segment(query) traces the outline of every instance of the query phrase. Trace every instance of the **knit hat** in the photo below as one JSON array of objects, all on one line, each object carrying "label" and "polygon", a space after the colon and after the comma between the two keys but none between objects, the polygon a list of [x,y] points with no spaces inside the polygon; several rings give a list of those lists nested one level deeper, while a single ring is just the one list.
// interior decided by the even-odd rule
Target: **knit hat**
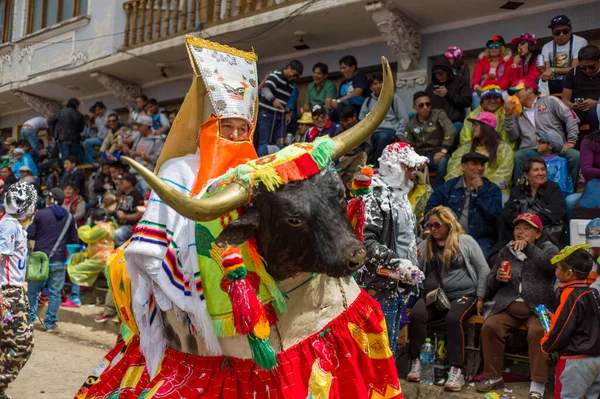
[{"label": "knit hat", "polygon": [[536,44],[537,40],[535,35],[530,33],[523,33],[518,37],[512,39],[511,44],[516,45],[523,41],[527,41]]},{"label": "knit hat", "polygon": [[477,122],[488,125],[489,126],[496,130],[498,124],[496,116],[492,113],[488,112],[481,112],[474,118],[467,118],[467,120],[473,123],[473,122]]},{"label": "knit hat", "polygon": [[463,57],[463,52],[461,48],[457,46],[449,46],[447,50],[445,54],[444,54],[446,58],[450,59],[454,59],[461,60]]},{"label": "knit hat", "polygon": [[488,80],[484,82],[484,83],[481,90],[481,100],[489,96],[495,96],[502,97],[502,89],[496,80]]},{"label": "knit hat", "polygon": [[600,247],[600,218],[593,219],[587,224],[585,232],[586,234],[586,243],[592,247]]},{"label": "knit hat", "polygon": [[400,163],[410,168],[417,167],[429,161],[428,158],[417,154],[414,150],[413,147],[406,143],[402,142],[397,142],[389,145],[385,148],[382,155],[379,159],[380,164],[383,163],[393,164]]},{"label": "knit hat", "polygon": [[515,224],[519,221],[523,221],[529,224],[537,229],[541,232],[543,231],[543,224],[540,218],[536,215],[532,213],[524,213],[519,215],[515,220],[514,218],[513,224]]},{"label": "knit hat", "polygon": [[7,190],[4,202],[4,208],[7,214],[9,214],[18,219],[23,219],[34,213],[38,197],[35,187],[31,184],[23,182],[18,182],[11,185]]}]

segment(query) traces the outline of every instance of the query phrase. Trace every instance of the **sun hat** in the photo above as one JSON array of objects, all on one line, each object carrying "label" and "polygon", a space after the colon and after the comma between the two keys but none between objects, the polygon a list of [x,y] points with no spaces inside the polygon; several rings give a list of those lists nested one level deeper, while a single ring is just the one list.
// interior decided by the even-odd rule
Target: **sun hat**
[{"label": "sun hat", "polygon": [[536,44],[537,40],[535,35],[530,33],[523,33],[518,37],[512,39],[511,44],[516,45],[523,41],[527,41]]}]

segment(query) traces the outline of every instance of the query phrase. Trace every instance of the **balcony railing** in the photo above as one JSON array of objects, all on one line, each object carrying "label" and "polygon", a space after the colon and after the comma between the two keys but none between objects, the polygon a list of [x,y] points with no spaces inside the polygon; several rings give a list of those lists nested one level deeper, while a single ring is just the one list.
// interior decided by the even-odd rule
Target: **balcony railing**
[{"label": "balcony railing", "polygon": [[302,1],[304,0],[132,0],[124,3],[126,18],[125,34],[123,48],[130,48],[159,41],[194,31],[201,25],[203,29],[207,27],[268,11]]}]

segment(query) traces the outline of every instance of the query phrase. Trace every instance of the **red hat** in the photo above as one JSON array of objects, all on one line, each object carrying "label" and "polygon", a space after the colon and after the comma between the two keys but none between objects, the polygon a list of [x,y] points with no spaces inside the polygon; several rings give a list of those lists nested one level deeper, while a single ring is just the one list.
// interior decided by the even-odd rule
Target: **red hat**
[{"label": "red hat", "polygon": [[516,46],[517,45],[522,41],[527,41],[531,42],[535,44],[537,43],[537,40],[535,35],[530,33],[522,33],[519,37],[515,38],[510,43]]},{"label": "red hat", "polygon": [[525,214],[521,214],[512,222],[515,224],[519,221],[523,221],[538,229],[538,231],[542,232],[543,230],[543,224],[540,218],[536,215],[532,213],[523,213]]}]

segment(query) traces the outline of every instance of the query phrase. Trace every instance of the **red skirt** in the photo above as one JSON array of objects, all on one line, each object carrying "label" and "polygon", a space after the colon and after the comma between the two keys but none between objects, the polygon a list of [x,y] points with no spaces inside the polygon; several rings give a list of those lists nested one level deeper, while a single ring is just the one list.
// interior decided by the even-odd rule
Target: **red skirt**
[{"label": "red skirt", "polygon": [[393,356],[389,348],[384,316],[377,302],[363,290],[351,306],[319,332],[277,355],[278,366],[270,371],[262,370],[250,359],[241,359],[223,356],[215,357],[201,357],[167,349],[157,374],[152,380],[145,367],[145,360],[139,349],[139,341],[136,337],[128,343],[122,342],[110,351],[76,395],[76,399],[98,399],[102,398],[135,399],[167,398],[250,399],[334,399],[342,398],[364,399],[403,398]]}]

